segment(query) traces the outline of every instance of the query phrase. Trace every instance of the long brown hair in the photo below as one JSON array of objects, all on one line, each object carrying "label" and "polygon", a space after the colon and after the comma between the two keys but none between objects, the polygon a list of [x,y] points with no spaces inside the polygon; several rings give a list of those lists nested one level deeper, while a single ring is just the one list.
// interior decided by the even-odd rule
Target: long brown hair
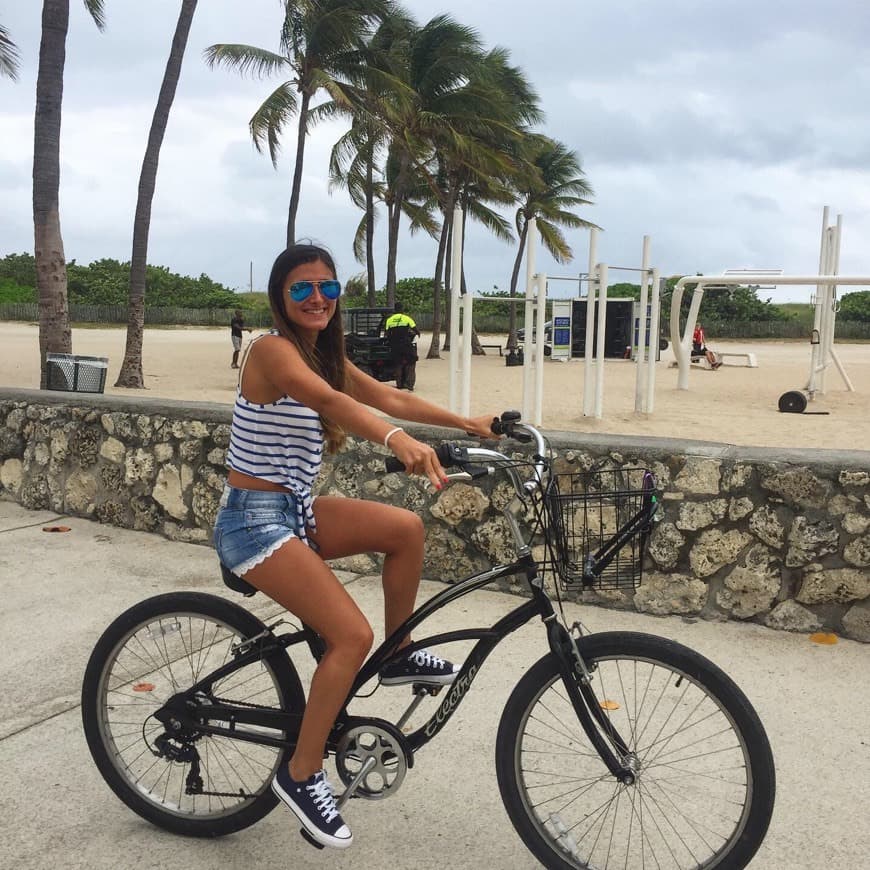
[{"label": "long brown hair", "polygon": [[[285,305],[285,286],[287,277],[292,270],[303,264],[321,261],[331,272],[333,277],[337,278],[335,263],[329,251],[319,246],[311,244],[297,244],[290,246],[276,258],[271,271],[268,286],[268,296],[274,324],[279,333],[294,344],[309,367],[328,382],[332,388],[346,393],[347,383],[345,347],[341,313],[340,298],[336,302],[334,314],[325,328],[319,332],[313,348],[300,337],[297,326],[287,317]],[[336,452],[343,446],[347,435],[337,424],[321,415],[328,453]]]}]

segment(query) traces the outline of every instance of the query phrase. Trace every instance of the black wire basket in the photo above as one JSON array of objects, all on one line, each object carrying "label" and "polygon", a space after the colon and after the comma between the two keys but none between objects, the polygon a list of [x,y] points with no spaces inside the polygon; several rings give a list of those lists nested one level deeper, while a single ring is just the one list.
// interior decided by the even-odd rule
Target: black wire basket
[{"label": "black wire basket", "polygon": [[651,472],[642,468],[610,469],[554,474],[545,495],[541,520],[545,524],[549,553],[548,566],[566,589],[622,590],[636,588],[642,580],[643,562],[651,526],[659,504],[655,478]]}]

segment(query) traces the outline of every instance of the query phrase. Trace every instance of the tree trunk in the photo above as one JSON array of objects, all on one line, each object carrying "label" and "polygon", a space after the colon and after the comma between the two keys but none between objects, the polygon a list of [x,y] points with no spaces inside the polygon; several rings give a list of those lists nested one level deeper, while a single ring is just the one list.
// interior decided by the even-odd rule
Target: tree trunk
[{"label": "tree trunk", "polygon": [[152,205],[156,184],[159,156],[178,82],[191,26],[198,0],[183,0],[153,118],[139,180],[138,195],[134,222],[129,291],[129,315],[124,359],[115,387],[144,388],[142,361],[147,255]]},{"label": "tree trunk", "polygon": [[34,128],[33,185],[33,208],[35,252],[39,313],[40,389],[47,387],[46,353],[72,353],[72,347],[67,292],[67,272],[59,219],[60,137],[66,38],[69,20],[69,0],[45,0],[43,7]]},{"label": "tree trunk", "polygon": [[433,320],[431,341],[427,359],[440,359],[440,353],[439,349],[441,333],[442,297],[443,290],[442,279],[447,241],[448,227],[446,217],[442,224],[436,261],[433,285]]},{"label": "tree trunk", "polygon": [[386,292],[386,307],[393,307],[395,303],[397,251],[400,224],[402,209],[407,184],[409,157],[404,153],[401,158],[394,191],[393,210],[389,217]]},{"label": "tree trunk", "polygon": [[367,156],[366,179],[366,251],[368,286],[367,295],[368,307],[375,307],[376,299],[376,283],[374,253],[374,221],[375,223],[373,182],[374,168],[374,156],[372,152]]},{"label": "tree trunk", "polygon": [[[518,251],[514,263],[510,285],[510,297],[516,297],[516,291],[520,267],[523,259],[528,222],[526,221],[518,232],[519,238]],[[510,351],[515,351],[518,345],[517,334],[517,321],[516,304],[511,304],[509,315],[509,330],[506,348]],[[531,340],[530,334],[527,339]]]},{"label": "tree trunk", "polygon": [[302,89],[302,96],[299,113],[296,156],[288,216],[287,235],[287,247],[295,244],[295,226],[300,197],[301,183],[304,159],[304,150],[307,131],[307,116],[311,96],[307,89]]}]

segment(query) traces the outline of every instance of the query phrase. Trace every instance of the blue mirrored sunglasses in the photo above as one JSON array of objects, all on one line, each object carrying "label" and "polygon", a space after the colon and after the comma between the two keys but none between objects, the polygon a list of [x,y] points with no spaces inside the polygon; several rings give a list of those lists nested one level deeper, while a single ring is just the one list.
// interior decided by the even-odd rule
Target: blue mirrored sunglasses
[{"label": "blue mirrored sunglasses", "polygon": [[307,299],[313,292],[316,285],[320,292],[326,299],[333,300],[337,299],[341,293],[341,284],[338,280],[332,279],[320,281],[301,281],[293,283],[289,288],[289,292],[292,299],[296,302],[301,302]]}]

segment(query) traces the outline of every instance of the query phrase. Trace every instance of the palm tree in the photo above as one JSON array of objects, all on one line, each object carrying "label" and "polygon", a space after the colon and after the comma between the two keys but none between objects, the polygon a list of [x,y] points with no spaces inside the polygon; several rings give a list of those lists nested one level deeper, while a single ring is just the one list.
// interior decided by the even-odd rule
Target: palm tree
[{"label": "palm tree", "polygon": [[[69,0],[44,0],[42,14],[42,35],[39,57],[34,128],[33,186],[33,205],[37,283],[39,307],[39,342],[41,362],[41,388],[46,387],[47,377],[46,356],[48,352],[70,353],[72,349],[67,293],[67,271],[59,218],[60,138],[63,79],[69,18]],[[84,5],[101,31],[104,26],[102,0],[84,0]]]},{"label": "palm tree", "polygon": [[19,56],[17,48],[10,38],[7,30],[0,24],[0,75],[4,75],[14,80],[18,78]]},{"label": "palm tree", "polygon": [[397,248],[403,204],[418,172],[428,177],[435,193],[436,187],[432,173],[424,168],[436,151],[436,143],[462,149],[471,145],[458,129],[457,118],[474,118],[481,109],[465,86],[474,76],[482,59],[480,38],[474,30],[459,24],[447,15],[440,15],[410,34],[406,43],[393,56],[396,87],[385,93],[378,108],[378,116],[390,141],[390,159],[395,167],[386,197],[388,208],[388,255],[386,284],[388,305],[395,299]]},{"label": "palm tree", "polygon": [[311,101],[322,89],[336,102],[346,102],[346,97],[340,83],[352,79],[364,59],[364,45],[375,27],[391,10],[389,0],[321,0],[315,3],[308,0],[285,0],[285,13],[280,40],[280,53],[241,44],[215,44],[206,49],[205,57],[210,67],[223,64],[240,72],[262,76],[289,71],[291,78],[278,86],[255,112],[248,125],[256,148],[261,151],[267,146],[273,165],[277,166],[279,142],[285,124],[298,113],[297,143],[287,227],[287,244],[293,244],[296,234],[296,220],[300,197],[305,142],[309,126]]},{"label": "palm tree", "polygon": [[375,209],[376,201],[386,202],[387,188],[384,176],[386,168],[379,168],[378,162],[388,143],[387,131],[379,118],[380,101],[395,87],[398,80],[393,73],[397,59],[402,64],[401,48],[406,45],[416,26],[404,10],[396,6],[388,17],[383,20],[366,47],[365,64],[361,65],[355,78],[343,88],[344,100],[326,102],[312,110],[312,118],[343,116],[351,118],[351,127],[333,147],[330,159],[330,188],[341,186],[347,189],[353,203],[364,212],[354,238],[354,255],[359,262],[366,262],[368,282],[368,304],[374,307],[376,288],[374,257],[374,232],[377,216]]},{"label": "palm tree", "polygon": [[[441,326],[440,300],[441,272],[448,267],[447,240],[452,231],[454,205],[460,202],[464,216],[472,215],[499,238],[511,241],[513,237],[506,221],[484,203],[511,204],[516,200],[505,181],[516,172],[517,143],[525,134],[526,125],[542,119],[537,96],[521,70],[508,64],[508,50],[498,47],[481,56],[479,65],[463,89],[467,104],[474,107],[473,115],[458,114],[451,119],[451,128],[462,134],[460,139],[438,137],[434,143],[440,168],[440,203],[444,218],[444,229],[436,258],[432,340],[427,357],[438,358]],[[473,330],[472,340],[475,351],[482,353]],[[461,243],[464,249],[466,223],[464,219]],[[464,274],[460,279],[461,292],[465,293]]]},{"label": "palm tree", "polygon": [[[571,210],[591,203],[592,189],[585,178],[577,155],[561,143],[539,134],[532,134],[527,138],[524,149],[528,164],[533,170],[518,173],[513,183],[519,204],[514,218],[519,241],[510,282],[510,295],[515,298],[520,267],[524,252],[529,220],[535,218],[541,241],[546,249],[559,264],[571,261],[573,253],[559,227],[594,227],[595,225],[582,219]],[[513,350],[517,347],[515,306],[511,305],[507,348]]]},{"label": "palm tree", "polygon": [[374,256],[375,200],[382,196],[383,184],[375,179],[377,142],[376,134],[362,116],[354,117],[351,129],[340,138],[333,147],[329,163],[330,188],[343,187],[347,190],[352,202],[364,212],[353,239],[353,253],[358,262],[365,262],[367,273],[367,301],[370,308],[375,305],[376,279]]},{"label": "palm tree", "polygon": [[[377,152],[382,144],[372,126],[364,127],[365,117],[355,117],[351,129],[341,137],[333,148],[330,160],[330,188],[343,187],[347,189],[352,201],[363,213],[354,236],[353,249],[355,259],[367,264],[368,305],[374,307],[376,289],[374,261],[374,229],[377,218],[376,203],[383,203],[392,206],[389,194],[395,170],[395,162],[388,157],[383,168],[377,165]],[[434,238],[438,238],[439,226],[433,215],[435,206],[430,190],[424,179],[418,176],[402,200],[401,210],[409,220],[409,230],[412,235],[422,230]]]},{"label": "palm tree", "polygon": [[115,387],[143,388],[142,355],[147,254],[152,202],[154,196],[160,151],[178,84],[184,55],[198,0],[182,0],[180,11],[152,122],[140,176],[134,223],[129,292],[129,316],[124,359]]}]

